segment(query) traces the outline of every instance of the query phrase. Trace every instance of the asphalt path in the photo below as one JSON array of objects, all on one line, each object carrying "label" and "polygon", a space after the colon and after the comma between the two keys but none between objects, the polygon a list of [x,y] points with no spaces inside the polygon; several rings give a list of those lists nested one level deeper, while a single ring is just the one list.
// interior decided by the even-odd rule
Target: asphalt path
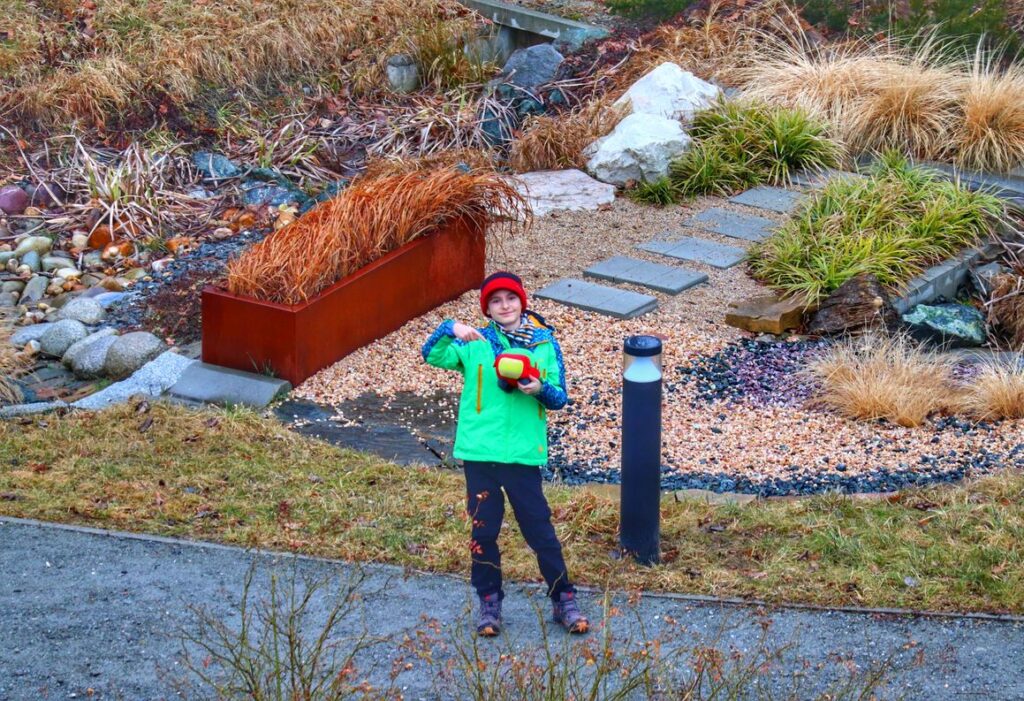
[{"label": "asphalt path", "polygon": [[[273,577],[285,593],[292,582],[327,581],[310,600],[306,622],[314,632],[322,626],[339,591],[357,593],[346,598],[352,609],[338,624],[336,640],[369,636],[378,642],[357,656],[356,671],[379,689],[390,684],[408,700],[466,697],[439,669],[475,644],[469,634],[471,593],[467,581],[453,576],[407,572],[392,566],[350,564],[221,546],[0,518],[0,701],[52,699],[155,699],[204,698],[206,688],[183,662],[185,653],[202,669],[203,652],[192,641],[204,622],[219,621],[229,630],[238,630],[245,583],[249,577],[248,601],[267,601]],[[769,698],[783,698],[796,685],[795,699],[803,699],[881,665],[887,670],[878,698],[1024,700],[1024,623],[1014,620],[744,606],[675,596],[614,594],[611,601],[618,613],[605,619],[617,651],[629,651],[645,640],[662,640],[661,658],[684,681],[693,669],[693,646],[712,646],[744,661],[758,660],[759,649],[777,652],[780,657],[766,666],[749,693],[770,692]],[[484,658],[494,661],[500,653],[529,654],[539,648],[547,610],[535,584],[509,585],[505,605],[506,633],[501,639],[476,643]],[[547,643],[578,661],[579,648],[551,627]],[[426,664],[400,645],[407,637],[433,649],[434,666]],[[592,620],[602,619],[602,592],[586,591],[580,597]],[[393,663],[399,656],[401,673],[392,681]],[[217,673],[216,663],[204,671]]]}]

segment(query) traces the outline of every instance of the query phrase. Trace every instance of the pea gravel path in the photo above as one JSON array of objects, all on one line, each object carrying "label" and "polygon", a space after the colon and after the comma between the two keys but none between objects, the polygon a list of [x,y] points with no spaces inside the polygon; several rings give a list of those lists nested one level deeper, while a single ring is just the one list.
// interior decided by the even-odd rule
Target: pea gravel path
[{"label": "pea gravel path", "polygon": [[[0,701],[36,701],[40,699],[179,699],[170,684],[185,677],[179,658],[178,631],[195,629],[189,606],[202,606],[221,620],[235,621],[243,580],[256,555],[237,548],[6,519],[0,520]],[[893,656],[893,668],[880,698],[1010,700],[1024,697],[1020,660],[1024,658],[1024,623],[954,617],[917,617],[782,608],[769,611],[646,594],[635,604],[617,601],[627,614],[610,619],[614,635],[636,639],[641,621],[649,638],[674,635],[688,646],[700,641],[747,654],[759,641],[762,624],[770,619],[767,642],[773,649],[791,645],[783,663],[772,667],[762,682],[770,688],[789,689],[795,678],[804,678],[808,691]],[[430,628],[420,620],[425,613],[439,622],[437,641],[450,641],[455,626],[465,625],[463,611],[469,595],[467,582],[450,576],[406,573],[395,567],[366,565],[360,588],[371,633],[400,639],[403,633]],[[346,577],[354,568],[342,563],[277,555],[260,558],[254,587],[259,596],[266,596],[267,573]],[[507,643],[520,650],[538,643],[539,624],[525,594],[537,591],[530,585],[509,587],[506,603]],[[429,672],[416,664],[399,678],[406,699],[441,698]],[[396,649],[386,645],[363,660],[364,665],[381,664],[380,684]],[[596,594],[586,593],[583,605],[597,618]],[[312,609],[316,620],[326,612],[319,598]],[[346,634],[360,626],[346,619]],[[491,652],[506,651],[496,643]]]},{"label": "pea gravel path", "polygon": [[[1006,466],[1024,466],[1024,420],[980,426],[930,423],[913,429],[878,423],[849,421],[808,405],[794,390],[807,382],[782,377],[781,387],[749,397],[714,397],[686,374],[691,365],[715,366],[714,356],[750,335],[723,324],[727,302],[764,293],[766,289],[747,275],[742,264],[725,270],[688,260],[686,267],[708,275],[708,282],[674,296],[624,284],[615,286],[657,296],[659,309],[633,320],[619,320],[537,299],[529,304],[555,327],[566,360],[571,406],[550,416],[552,470],[567,481],[618,481],[622,341],[631,334],[656,334],[665,340],[666,393],[663,420],[665,487],[786,495],[834,489],[863,492],[892,491],[911,483],[953,479]],[[605,212],[558,212],[539,219],[526,235],[507,237],[490,246],[488,270],[509,269],[521,274],[529,291],[563,277],[581,278],[586,267],[611,256],[622,255],[663,263],[668,259],[635,247],[660,235],[668,239],[691,236],[735,246],[746,243],[685,226],[694,213],[714,208],[784,220],[784,215],[737,205],[721,198],[700,198],[690,205],[654,208],[620,198]],[[462,382],[458,374],[427,369],[418,353],[420,346],[444,317],[482,325],[477,295],[473,291],[418,318],[315,375],[296,389],[296,396],[336,407],[371,390],[388,399],[408,391],[425,397],[444,391],[456,397]],[[437,407],[443,418],[453,421],[456,407],[454,399]],[[370,419],[338,413],[340,422]],[[753,368],[755,381],[764,368]]]}]

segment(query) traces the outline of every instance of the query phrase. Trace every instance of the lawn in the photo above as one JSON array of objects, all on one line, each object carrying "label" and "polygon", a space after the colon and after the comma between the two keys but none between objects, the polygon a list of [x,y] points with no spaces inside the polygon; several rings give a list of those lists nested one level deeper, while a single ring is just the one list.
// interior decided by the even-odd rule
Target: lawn
[{"label": "lawn", "polygon": [[[0,514],[204,540],[361,561],[387,562],[422,570],[463,573],[467,571],[468,527],[465,521],[461,475],[448,469],[403,467],[296,435],[278,423],[245,410],[189,410],[159,403],[142,403],[105,411],[0,422]],[[617,556],[618,509],[612,497],[588,490],[554,485],[547,490],[571,571],[580,583],[603,587],[759,598],[778,602],[1024,613],[1024,473],[1004,471],[957,486],[912,490],[877,499],[827,495],[803,499],[717,505],[667,496],[662,503],[662,565],[645,569]],[[511,523],[504,544],[507,577],[534,581],[537,565]]]}]

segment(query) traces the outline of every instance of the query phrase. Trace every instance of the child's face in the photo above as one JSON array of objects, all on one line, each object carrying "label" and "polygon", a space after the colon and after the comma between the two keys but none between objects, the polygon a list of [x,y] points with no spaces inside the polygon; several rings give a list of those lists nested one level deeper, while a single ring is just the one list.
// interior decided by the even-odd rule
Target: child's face
[{"label": "child's face", "polygon": [[498,290],[492,294],[488,300],[488,315],[503,327],[516,324],[521,319],[522,307],[519,297],[511,291],[505,290]]}]

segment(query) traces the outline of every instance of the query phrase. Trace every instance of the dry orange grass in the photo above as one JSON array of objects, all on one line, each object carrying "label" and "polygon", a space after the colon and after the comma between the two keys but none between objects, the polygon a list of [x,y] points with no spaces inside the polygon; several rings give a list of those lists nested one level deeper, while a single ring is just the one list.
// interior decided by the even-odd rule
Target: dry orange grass
[{"label": "dry orange grass", "polygon": [[507,180],[492,172],[465,173],[454,167],[430,171],[421,171],[358,180],[335,198],[315,208],[301,218],[271,235],[228,264],[227,284],[230,292],[266,301],[288,304],[301,303],[342,278],[384,255],[456,218],[467,217],[485,229],[494,223],[529,226],[529,215],[527,202]]},{"label": "dry orange grass", "polygon": [[625,110],[613,107],[609,98],[605,97],[590,102],[575,112],[566,115],[532,116],[525,121],[522,133],[512,144],[509,155],[509,163],[513,170],[520,173],[541,170],[585,167],[584,148],[596,140],[610,133],[625,116]]},{"label": "dry orange grass", "polygon": [[1024,419],[1024,363],[1020,362],[1005,364],[992,360],[983,363],[979,374],[961,388],[957,401],[957,409],[979,420]]},{"label": "dry orange grass", "polygon": [[[332,75],[342,78],[379,63],[381,56],[397,45],[407,51],[410,28],[434,24],[448,24],[454,34],[476,23],[476,18],[454,0],[308,0],[298,5],[290,0],[219,0],[215,2],[102,0],[94,11],[75,4],[60,11],[28,0],[6,1],[0,27],[12,40],[0,43],[0,111],[51,126],[79,119],[102,124],[114,113],[164,95],[178,105],[194,100],[209,86],[258,91],[297,76],[315,79]],[[91,36],[81,33],[82,25]]]},{"label": "dry orange grass", "polygon": [[869,335],[839,343],[832,348],[807,371],[822,385],[817,400],[823,405],[849,418],[867,420],[885,419],[899,425],[910,427],[920,425],[930,414],[945,410],[955,403],[951,382],[951,363],[930,352],[921,349],[906,337]]}]

